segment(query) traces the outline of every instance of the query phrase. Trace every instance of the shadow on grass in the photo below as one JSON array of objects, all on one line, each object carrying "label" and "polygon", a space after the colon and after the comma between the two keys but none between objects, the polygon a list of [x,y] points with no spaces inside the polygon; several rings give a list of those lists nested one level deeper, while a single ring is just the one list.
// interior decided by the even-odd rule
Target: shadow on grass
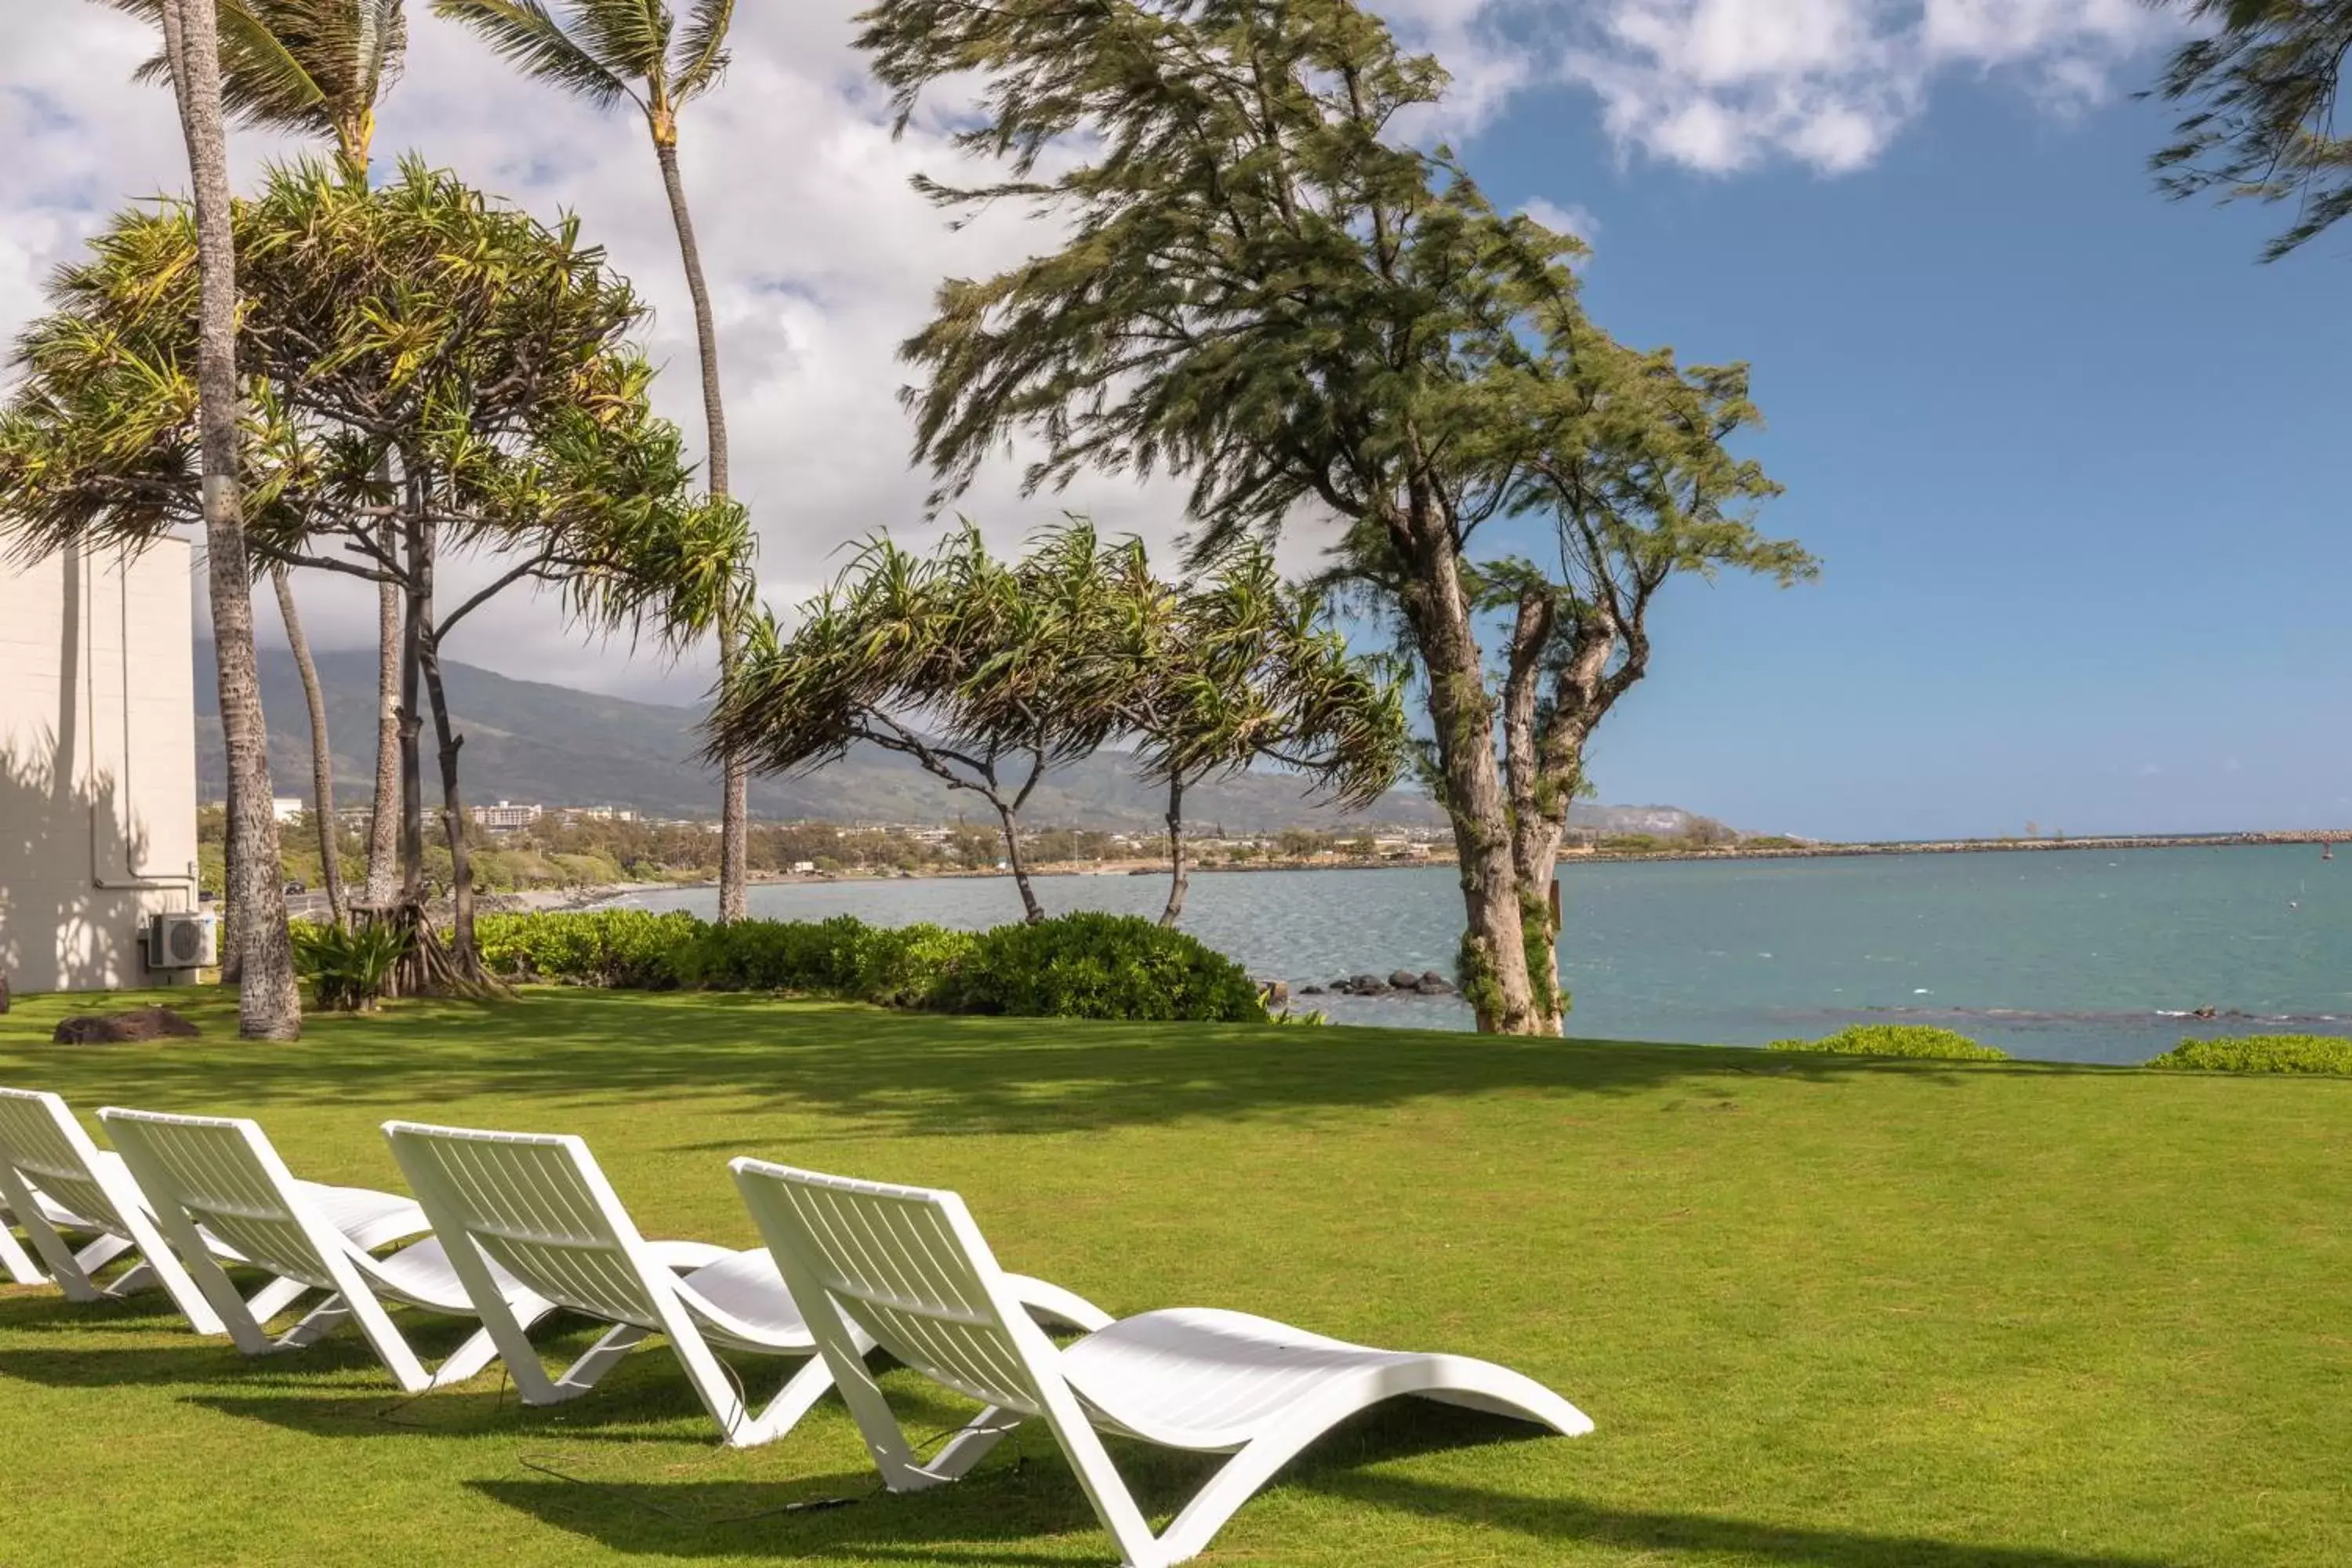
[{"label": "shadow on grass", "polygon": [[[902,1558],[911,1561],[1023,1563],[1108,1561],[1111,1549],[1065,1462],[1041,1433],[1024,1432],[1013,1463],[996,1456],[959,1484],[891,1498],[870,1472],[776,1482],[604,1480],[531,1459],[525,1478],[468,1482],[485,1497],[616,1551],[689,1556],[762,1555],[786,1560]],[[2168,1568],[2157,1558],[1976,1544],[1535,1498],[1407,1477],[1367,1467],[1430,1451],[1552,1442],[1517,1421],[1403,1400],[1343,1426],[1282,1474],[1276,1484],[1541,1539],[1654,1554],[1684,1553],[1824,1568]],[[1158,1529],[1214,1472],[1217,1457],[1171,1454],[1119,1442],[1115,1457]],[[1035,1550],[1041,1542],[1067,1540],[1076,1552],[1048,1556]],[[836,1498],[853,1506],[805,1507]]]},{"label": "shadow on grass", "polygon": [[104,1099],[168,1109],[263,1108],[272,1104],[345,1104],[391,1114],[473,1097],[536,1099],[539,1121],[554,1107],[739,1097],[859,1119],[859,1134],[1031,1133],[1382,1106],[1426,1096],[1520,1090],[1624,1094],[1685,1080],[1709,1080],[1725,1093],[1757,1077],[1820,1083],[1874,1073],[1952,1083],[1963,1074],[2113,1070],[2051,1066],[1882,1062],[1715,1047],[1504,1038],[1440,1032],[1205,1025],[1126,1025],[908,1014],[846,1005],[779,1002],[761,995],[536,990],[494,1004],[407,1003],[373,1018],[310,1018],[299,1046],[254,1046],[234,1040],[230,1014],[216,1002],[204,1007],[204,1042],[59,1054],[16,1031],[0,1032],[0,1081],[58,1088],[89,1111]]}]

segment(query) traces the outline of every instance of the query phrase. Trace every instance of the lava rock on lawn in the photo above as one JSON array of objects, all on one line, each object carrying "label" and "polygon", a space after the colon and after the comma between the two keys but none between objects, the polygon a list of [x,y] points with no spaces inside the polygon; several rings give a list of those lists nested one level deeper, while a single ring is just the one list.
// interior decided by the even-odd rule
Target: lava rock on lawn
[{"label": "lava rock on lawn", "polygon": [[52,1043],[68,1044],[137,1043],[169,1037],[196,1037],[200,1032],[194,1024],[167,1006],[150,1006],[110,1015],[84,1015],[61,1020],[53,1033]]}]

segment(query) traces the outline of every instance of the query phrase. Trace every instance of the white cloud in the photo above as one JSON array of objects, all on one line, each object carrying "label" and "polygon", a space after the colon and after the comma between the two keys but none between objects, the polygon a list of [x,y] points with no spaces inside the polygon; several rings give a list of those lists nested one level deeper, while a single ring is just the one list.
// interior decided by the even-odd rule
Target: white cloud
[{"label": "white cloud", "polygon": [[1557,233],[1570,235],[1589,244],[1595,240],[1601,229],[1600,220],[1587,208],[1577,203],[1558,203],[1538,196],[1521,204],[1518,210],[1539,225]]},{"label": "white cloud", "polygon": [[[788,604],[832,573],[844,541],[918,524],[926,482],[910,469],[896,346],[921,323],[940,279],[994,270],[1046,242],[1018,213],[996,212],[959,233],[907,186],[912,172],[954,173],[940,110],[893,141],[887,105],[852,46],[854,0],[739,9],[730,79],[685,116],[682,161],[719,311],[736,488],[754,509],[771,600]],[[1626,148],[1711,171],[1790,158],[1830,172],[1865,164],[1925,105],[1934,78],[1957,71],[2010,70],[2053,106],[2096,99],[2108,64],[2152,27],[2133,0],[1932,0],[1902,11],[1867,0],[1604,0],[1567,32],[1541,0],[1388,0],[1385,9],[1412,43],[1435,49],[1454,76],[1450,101],[1410,128],[1413,135],[1457,136],[1486,122],[1512,96],[1547,84],[1584,83],[1598,93],[1603,127]],[[652,304],[658,402],[697,439],[700,426],[691,321],[667,215],[641,123],[629,114],[601,115],[515,75],[466,32],[412,4],[409,67],[383,107],[378,154],[412,150],[547,216],[569,207]],[[8,45],[0,64],[0,337],[12,337],[39,308],[42,279],[127,200],[184,186],[184,156],[167,91],[128,80],[153,46],[141,23],[84,0],[5,0]],[[688,697],[706,677],[583,646],[550,606],[518,604],[466,629],[452,655],[520,674]],[[1067,505],[1162,545],[1178,528],[1181,491],[1167,482],[1092,481],[1063,498],[1019,503],[1014,464],[995,465],[962,505],[1004,542]],[[362,584],[320,579],[302,584],[315,637],[331,646],[371,639],[373,598]],[[290,143],[240,131],[233,158],[241,183]],[[1554,200],[1527,205],[1542,222],[1591,237],[1597,225],[1583,208]],[[1302,539],[1286,549],[1303,567],[1316,544]]]},{"label": "white cloud", "polygon": [[2168,34],[2171,24],[2130,0],[1605,0],[1579,25],[1559,29],[1559,74],[1595,92],[1607,132],[1622,148],[1706,172],[1727,173],[1789,160],[1833,175],[1865,166],[1925,110],[1938,79],[2002,74],[2052,110],[2080,109],[2111,95],[2113,69]]}]

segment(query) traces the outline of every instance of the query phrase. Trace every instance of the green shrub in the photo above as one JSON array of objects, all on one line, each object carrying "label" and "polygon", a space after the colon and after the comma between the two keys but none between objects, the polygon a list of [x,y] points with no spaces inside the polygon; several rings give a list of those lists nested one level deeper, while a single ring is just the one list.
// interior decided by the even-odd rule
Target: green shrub
[{"label": "green shrub", "polygon": [[979,938],[926,923],[899,928],[874,928],[852,917],[839,916],[819,922],[751,921],[700,927],[677,953],[677,973],[680,984],[706,989],[780,991],[832,994],[895,1007],[943,1006],[942,990],[960,974]]},{"label": "green shrub", "polygon": [[408,931],[392,924],[372,923],[352,929],[310,921],[298,921],[289,925],[296,973],[312,987],[314,1007],[344,1012],[373,1011],[385,992],[394,970],[407,952]]},{"label": "green shrub", "polygon": [[1819,1041],[1787,1039],[1772,1042],[1769,1049],[1887,1058],[1991,1061],[2010,1059],[2005,1052],[1982,1045],[1955,1031],[1922,1025],[1864,1024],[1851,1026]]},{"label": "green shrub", "polygon": [[604,910],[483,915],[477,921],[477,940],[486,964],[500,976],[613,988],[666,990],[679,985],[678,952],[695,937],[702,923],[688,912],[615,909]]},{"label": "green shrub", "polygon": [[1267,1017],[1255,986],[1238,965],[1188,936],[1139,919],[1087,913],[977,934],[925,924],[880,929],[846,915],[818,921],[746,921],[716,926],[685,913],[612,910],[482,916],[477,936],[488,966],[501,976],[622,988],[767,991],[840,997],[901,1008],[1117,1019],[1263,1022]]},{"label": "green shrub", "polygon": [[2243,1073],[2352,1074],[2352,1039],[2326,1036],[2282,1034],[2206,1039],[2184,1038],[2179,1045],[2145,1065],[2157,1068]]},{"label": "green shrub", "polygon": [[1242,967],[1189,935],[1138,917],[1079,912],[1036,923],[999,927],[978,937],[961,977],[945,988],[942,1000],[954,1011],[1016,1016],[1137,1020],[1263,1022],[1267,1016],[1256,988]]}]

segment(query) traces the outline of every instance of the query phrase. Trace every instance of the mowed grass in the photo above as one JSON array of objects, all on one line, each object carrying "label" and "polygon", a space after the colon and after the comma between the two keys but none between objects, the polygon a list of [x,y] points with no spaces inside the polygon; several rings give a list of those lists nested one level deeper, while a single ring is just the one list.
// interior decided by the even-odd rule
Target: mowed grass
[{"label": "mowed grass", "polygon": [[[2013,1064],[1878,1063],[1738,1051],[1359,1030],[1128,1026],[935,1017],[751,998],[531,991],[500,1005],[409,1005],[377,1018],[314,1020],[299,1046],[239,1044],[224,998],[181,993],[205,1037],[148,1047],[48,1046],[66,999],[32,999],[0,1019],[0,1083],[56,1089],[88,1118],[103,1103],[256,1115],[299,1174],[396,1188],[377,1123],[395,1115],[585,1135],[647,1234],[752,1243],[724,1168],[737,1152],[962,1190],[1005,1265],[1066,1283],[1119,1314],[1175,1303],[1242,1308],[1372,1344],[1463,1351],[1520,1368],[1582,1405],[1600,1429],[1572,1441],[1468,1413],[1402,1401],[1339,1430],[1238,1513],[1203,1561],[1234,1564],[1804,1564],[2071,1568],[2352,1563],[2352,1079],[2249,1079]],[[728,1452],[656,1343],[583,1400],[544,1413],[520,1409],[495,1371],[469,1386],[404,1403],[351,1332],[308,1352],[252,1363],[186,1331],[155,1297],[86,1309],[44,1289],[0,1288],[0,1562],[1066,1563],[1114,1556],[1048,1438],[1024,1431],[956,1485],[912,1498],[878,1496],[857,1435],[835,1400],[771,1447]],[[1119,1445],[1113,1451],[1162,1521],[1215,1462]],[[949,1427],[971,1410],[897,1370],[884,1379],[916,1432]],[[428,1350],[454,1344],[461,1325],[408,1315]],[[762,1398],[783,1368],[746,1357],[737,1367]],[[793,1501],[840,1497],[854,1506],[782,1512]]]}]

